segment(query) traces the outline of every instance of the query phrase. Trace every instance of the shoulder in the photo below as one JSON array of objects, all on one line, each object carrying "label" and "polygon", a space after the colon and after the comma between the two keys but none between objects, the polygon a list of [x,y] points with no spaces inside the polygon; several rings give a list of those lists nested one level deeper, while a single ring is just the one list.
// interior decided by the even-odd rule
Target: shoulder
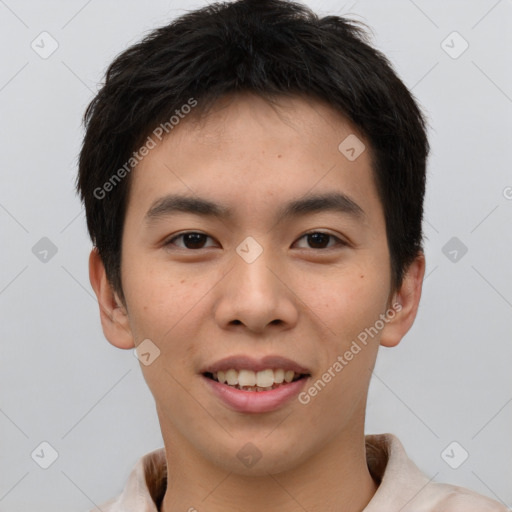
[{"label": "shoulder", "polygon": [[435,499],[434,507],[430,509],[433,512],[509,512],[509,508],[494,500],[482,495],[476,493],[468,489],[447,484],[432,484],[433,499]]},{"label": "shoulder", "polygon": [[[120,512],[133,511],[158,512],[162,500],[165,493],[167,478],[167,463],[164,448],[160,448],[145,455],[138,460],[131,472],[124,488],[118,496],[107,501],[102,504],[100,509],[104,512]],[[96,507],[95,511],[100,507]]]},{"label": "shoulder", "polygon": [[366,435],[366,446],[368,467],[375,481],[379,483],[378,489],[364,512],[389,512],[399,510],[403,512],[511,512],[508,508],[499,502],[465,488],[454,485],[434,482],[421,471],[408,456],[403,446],[397,437],[391,434]]}]

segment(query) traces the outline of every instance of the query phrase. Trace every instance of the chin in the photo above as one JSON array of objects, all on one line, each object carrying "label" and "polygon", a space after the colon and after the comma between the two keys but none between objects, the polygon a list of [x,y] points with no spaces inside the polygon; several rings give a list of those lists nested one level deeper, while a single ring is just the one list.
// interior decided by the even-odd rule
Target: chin
[{"label": "chin", "polygon": [[[245,439],[230,439],[230,447],[225,446],[225,451],[213,453],[209,452],[208,457],[212,463],[226,471],[242,476],[265,477],[271,474],[278,474],[292,470],[306,461],[308,456],[304,446],[299,440],[293,443],[288,435],[286,443],[281,442],[276,445],[276,439],[269,443],[269,439],[249,437]],[[300,444],[300,450],[296,448]]]}]

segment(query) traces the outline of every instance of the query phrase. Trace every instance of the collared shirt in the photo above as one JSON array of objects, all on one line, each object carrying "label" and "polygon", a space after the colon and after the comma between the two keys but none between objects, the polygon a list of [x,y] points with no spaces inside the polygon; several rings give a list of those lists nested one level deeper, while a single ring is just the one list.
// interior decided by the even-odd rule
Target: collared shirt
[{"label": "collared shirt", "polygon": [[[380,484],[375,494],[362,512],[509,512],[508,508],[496,501],[464,488],[447,484],[435,483],[424,474],[419,469],[407,455],[403,446],[397,437],[389,434],[365,435],[367,464],[372,477]],[[167,463],[164,447],[144,455],[137,463],[131,473],[124,489],[118,497],[110,500],[101,506],[102,512],[158,512],[165,493],[167,482]]]}]

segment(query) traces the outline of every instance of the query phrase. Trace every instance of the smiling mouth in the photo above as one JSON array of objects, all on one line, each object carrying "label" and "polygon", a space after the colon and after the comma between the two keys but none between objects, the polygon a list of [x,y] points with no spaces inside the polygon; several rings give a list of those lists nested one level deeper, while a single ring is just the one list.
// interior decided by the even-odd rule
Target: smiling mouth
[{"label": "smiling mouth", "polygon": [[309,374],[296,373],[292,370],[276,369],[267,369],[257,372],[250,370],[243,369],[239,370],[234,369],[230,369],[226,371],[219,371],[214,373],[208,372],[203,373],[204,376],[212,380],[239,390],[251,392],[259,392],[270,391],[290,383],[309,377]]}]

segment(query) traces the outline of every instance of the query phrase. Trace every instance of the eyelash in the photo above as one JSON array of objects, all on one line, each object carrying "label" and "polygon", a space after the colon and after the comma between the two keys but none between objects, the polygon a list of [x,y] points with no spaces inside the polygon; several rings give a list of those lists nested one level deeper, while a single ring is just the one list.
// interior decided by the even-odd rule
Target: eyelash
[{"label": "eyelash", "polygon": [[[317,234],[325,235],[326,236],[337,241],[337,245],[341,247],[347,246],[349,244],[332,234],[320,231],[311,231],[303,234],[298,240],[300,240],[310,235]],[[193,231],[187,231],[189,232],[184,232],[171,238],[164,242],[163,246],[168,247],[174,245],[173,242],[178,239],[182,238],[187,235],[193,234],[197,234],[205,236],[208,238],[213,238],[201,232]],[[192,251],[198,251],[204,248],[194,249],[190,249],[186,247],[179,247],[177,248]],[[321,251],[325,251],[336,247],[325,247],[327,248],[316,249],[316,250]]]}]

